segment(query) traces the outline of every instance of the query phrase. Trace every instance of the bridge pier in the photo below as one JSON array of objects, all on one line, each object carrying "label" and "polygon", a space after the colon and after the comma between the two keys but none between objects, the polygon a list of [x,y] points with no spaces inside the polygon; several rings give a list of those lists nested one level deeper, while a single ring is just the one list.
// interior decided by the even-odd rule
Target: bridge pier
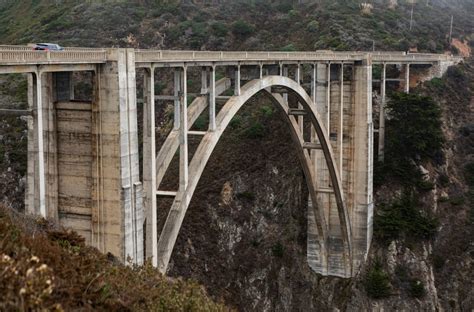
[{"label": "bridge pier", "polygon": [[74,229],[85,238],[87,243],[92,245],[104,252],[110,252],[124,261],[130,257],[135,263],[143,263],[143,221],[142,190],[138,167],[138,145],[135,91],[135,66],[134,53],[128,50],[120,49],[110,51],[114,60],[97,66],[94,75],[94,94],[92,102],[73,101],[73,86],[71,73],[66,68],[56,67],[60,72],[50,72],[48,67],[39,69],[28,77],[28,90],[29,106],[34,112],[34,118],[28,122],[28,178],[25,202],[27,212],[56,220],[62,225]]},{"label": "bridge pier", "polygon": [[[317,242],[317,232],[312,207],[313,203],[309,200],[308,215],[308,263],[313,270],[321,274],[349,277],[354,275],[367,254],[371,238],[370,225],[373,212],[371,177],[373,163],[368,159],[373,157],[371,99],[372,84],[371,79],[371,61],[368,59],[362,62],[355,63],[352,69],[352,81],[344,81],[343,63],[337,67],[338,81],[328,83],[331,76],[329,69],[337,69],[333,64],[331,67],[321,64],[316,65],[317,84],[315,98],[318,111],[323,120],[328,120],[328,114],[331,121],[328,128],[330,140],[334,150],[337,154],[337,167],[340,174],[344,193],[345,203],[348,210],[352,230],[353,254],[348,253],[341,229],[341,222],[330,180],[328,168],[321,150],[311,150],[314,168],[317,173],[316,178],[318,205],[324,209],[329,231],[329,239],[326,260],[322,257],[324,253]],[[328,94],[330,94],[330,101],[326,103]]]},{"label": "bridge pier", "polygon": [[157,266],[158,253],[157,248],[158,233],[157,220],[157,195],[156,166],[156,154],[155,99],[155,68],[152,64],[145,72],[143,91],[144,98],[143,115],[143,186],[144,190],[143,197],[143,202],[146,219],[146,229],[145,233],[146,249],[146,258],[150,259],[153,265]]}]

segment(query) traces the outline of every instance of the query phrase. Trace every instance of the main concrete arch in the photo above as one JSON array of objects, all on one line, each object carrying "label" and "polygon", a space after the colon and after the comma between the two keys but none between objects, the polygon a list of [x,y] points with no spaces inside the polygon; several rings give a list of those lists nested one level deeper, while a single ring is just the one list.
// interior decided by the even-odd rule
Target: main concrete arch
[{"label": "main concrete arch", "polygon": [[324,259],[327,248],[328,236],[327,224],[322,209],[318,208],[317,201],[317,188],[314,177],[315,173],[312,166],[309,152],[304,147],[304,139],[296,120],[290,113],[290,108],[279,94],[272,94],[268,89],[272,87],[283,87],[295,94],[298,100],[302,104],[306,114],[315,130],[328,167],[331,181],[337,205],[342,236],[344,242],[346,263],[351,261],[351,231],[348,213],[344,201],[340,175],[335,166],[334,155],[321,119],[311,98],[301,86],[290,78],[279,76],[267,76],[260,79],[253,80],[242,87],[240,95],[231,97],[216,117],[216,123],[217,127],[215,131],[209,131],[205,134],[194,155],[189,165],[189,179],[186,189],[178,191],[169,213],[158,242],[158,268],[165,274],[178,235],[188,207],[201,176],[214,149],[223,133],[232,119],[246,102],[260,91],[265,90],[271,94],[274,102],[286,113],[286,120],[291,126],[292,137],[298,147],[298,153],[305,175],[313,205],[322,255]]}]

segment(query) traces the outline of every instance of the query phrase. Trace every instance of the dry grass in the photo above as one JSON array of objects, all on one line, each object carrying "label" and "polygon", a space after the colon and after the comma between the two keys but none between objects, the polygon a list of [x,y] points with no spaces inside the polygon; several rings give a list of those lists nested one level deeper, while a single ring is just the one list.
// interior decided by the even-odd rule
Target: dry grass
[{"label": "dry grass", "polygon": [[135,267],[119,265],[111,255],[103,255],[95,249],[84,245],[84,240],[74,232],[66,231],[43,219],[35,219],[23,216],[9,209],[0,207],[0,310],[94,310],[121,311],[134,310],[173,311],[227,311],[228,309],[211,301],[201,287],[195,283],[167,278],[163,276],[151,266]]}]

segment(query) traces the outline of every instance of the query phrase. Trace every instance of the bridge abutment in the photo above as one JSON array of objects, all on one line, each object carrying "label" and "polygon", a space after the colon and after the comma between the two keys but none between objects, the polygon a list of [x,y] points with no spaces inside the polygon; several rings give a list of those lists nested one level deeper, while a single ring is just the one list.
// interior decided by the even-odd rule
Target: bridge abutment
[{"label": "bridge abutment", "polygon": [[[86,242],[96,247],[103,252],[110,252],[124,261],[129,258],[136,263],[143,263],[143,222],[142,187],[139,175],[138,141],[134,51],[119,49],[110,51],[114,60],[97,66],[93,76],[94,94],[92,102],[73,101],[74,92],[71,72],[41,72],[28,78],[28,92],[29,106],[34,112],[28,123],[28,178],[26,196],[26,211],[31,214],[37,214],[56,220],[63,226],[74,229],[85,238]],[[42,115],[42,152],[38,133],[38,115]],[[45,214],[41,210],[42,196],[45,202]],[[43,170],[40,170],[40,153],[43,159]],[[43,182],[44,193],[39,191]],[[37,113],[40,106],[42,114]],[[40,85],[38,89],[38,76]]]}]

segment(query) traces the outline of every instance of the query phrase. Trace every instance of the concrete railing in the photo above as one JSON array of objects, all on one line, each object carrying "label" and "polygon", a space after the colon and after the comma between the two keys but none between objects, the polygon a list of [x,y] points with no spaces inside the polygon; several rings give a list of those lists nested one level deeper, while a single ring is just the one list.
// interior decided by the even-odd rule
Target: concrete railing
[{"label": "concrete railing", "polygon": [[286,60],[297,61],[313,61],[326,60],[349,61],[362,59],[367,53],[360,52],[353,53],[349,52],[341,53],[319,52],[256,52],[234,51],[225,52],[221,51],[182,51],[160,50],[136,50],[136,62],[148,62],[197,61],[282,61]]},{"label": "concrete railing", "polygon": [[[22,45],[0,45],[0,51],[4,50],[9,51],[34,51],[34,46],[32,45],[20,46]],[[103,48],[98,48],[78,47],[63,47],[64,51],[76,51],[97,52],[102,52],[108,50]]]},{"label": "concrete railing", "polygon": [[181,51],[159,50],[136,50],[136,62],[169,62],[218,61],[299,61],[348,61],[361,60],[371,55],[373,61],[380,62],[386,61],[409,62],[430,62],[454,60],[456,58],[449,55],[439,54],[413,53],[408,53],[400,51],[390,52],[379,51],[373,52],[364,52],[360,51],[348,52],[318,51],[314,52],[255,52],[233,51],[228,52],[216,51]]},{"label": "concrete railing", "polygon": [[452,55],[440,54],[416,53],[411,53],[400,55],[402,54],[382,53],[384,54],[377,53],[373,53],[371,58],[375,61],[401,61],[408,62],[412,61],[419,62],[447,61],[455,59]]},{"label": "concrete railing", "polygon": [[[451,61],[458,62],[460,58],[443,54],[409,53],[398,51],[391,52],[379,51],[372,52],[354,51],[343,52],[327,51],[290,52],[238,51],[195,51],[151,50],[135,50],[135,63],[209,62],[222,62],[231,61],[238,62],[242,61],[261,62],[299,61],[304,62],[323,62],[327,61],[340,62],[346,61],[348,62],[362,60],[370,56],[375,63],[387,62],[406,62],[429,63],[441,61]],[[68,47],[63,51],[35,51],[29,46],[0,45],[0,64],[10,65],[23,64],[54,64],[101,63],[114,60],[114,53],[110,53],[113,49],[80,48]]]},{"label": "concrete railing", "polygon": [[0,49],[0,63],[13,64],[42,64],[59,63],[63,64],[72,63],[101,63],[107,61],[107,50],[98,50],[84,51],[76,50],[54,51],[44,51],[22,50],[4,50]]}]

